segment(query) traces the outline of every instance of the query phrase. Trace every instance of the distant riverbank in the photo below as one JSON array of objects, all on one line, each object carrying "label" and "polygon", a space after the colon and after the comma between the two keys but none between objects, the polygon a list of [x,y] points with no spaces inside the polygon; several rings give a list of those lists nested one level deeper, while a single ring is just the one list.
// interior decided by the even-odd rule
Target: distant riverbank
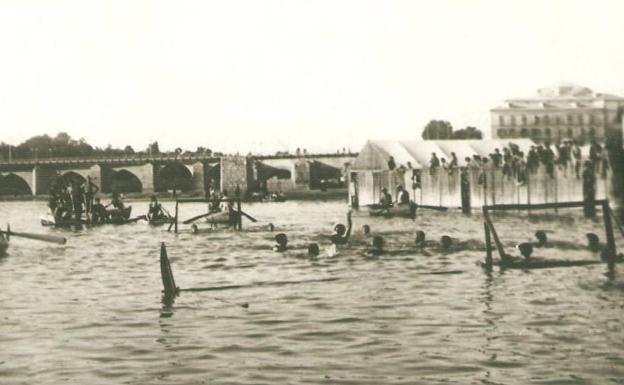
[{"label": "distant riverbank", "polygon": [[[284,193],[286,200],[293,201],[333,200],[343,199],[346,201],[348,196],[346,187],[337,189],[329,189],[326,191],[315,190],[301,191],[293,191]],[[156,195],[160,201],[173,201],[176,199],[171,192],[160,192],[156,193],[124,193],[125,200],[148,200],[152,195]],[[49,195],[39,195],[35,196],[25,195],[17,195],[15,196],[0,196],[0,201],[48,201]],[[178,193],[177,198],[193,198],[202,197],[203,193]],[[111,194],[98,194],[97,196],[105,199],[109,198]],[[254,201],[250,199],[243,199],[243,201]]]}]

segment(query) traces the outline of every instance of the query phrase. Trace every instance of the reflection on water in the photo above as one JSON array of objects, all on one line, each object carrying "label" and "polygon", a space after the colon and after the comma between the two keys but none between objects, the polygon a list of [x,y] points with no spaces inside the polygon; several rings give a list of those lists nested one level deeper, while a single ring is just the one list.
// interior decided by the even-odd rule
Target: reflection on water
[{"label": "reflection on water", "polygon": [[[373,234],[383,234],[388,249],[409,249],[417,229],[425,230],[429,240],[437,240],[443,234],[474,244],[483,239],[483,226],[478,215],[468,218],[452,213],[420,212],[416,221],[372,219],[356,212],[352,246],[333,258],[304,259],[306,244],[319,241],[322,250],[328,245],[320,235],[329,233],[335,223],[344,221],[344,203],[284,203],[247,205],[244,209],[262,222],[245,225],[248,231],[240,233],[222,230],[196,235],[185,232],[176,235],[142,224],[69,230],[41,228],[37,222],[43,203],[0,203],[0,227],[10,221],[16,231],[50,232],[70,238],[64,247],[13,238],[7,256],[0,259],[0,305],[3,310],[0,325],[0,383],[194,384],[209,383],[247,384],[338,383],[349,384],[486,383],[522,384],[531,383],[595,384],[624,383],[622,312],[624,308],[624,282],[619,274],[609,281],[604,265],[525,271],[514,270],[485,272],[476,264],[484,259],[484,252],[472,249],[449,253],[419,251],[369,258],[362,254],[370,239],[359,230],[364,223],[370,224]],[[601,229],[574,214],[563,221],[549,220],[549,238],[584,244],[584,233]],[[510,244],[531,238],[536,225],[512,215],[496,218],[501,237]],[[174,300],[163,298],[159,264],[159,242],[166,242],[177,285],[184,289]],[[283,255],[271,251],[274,233],[264,231],[268,222],[276,224],[278,232],[285,232],[295,249]],[[547,249],[540,256],[559,258],[595,258],[584,250]],[[183,206],[182,218],[200,214],[203,205]],[[147,204],[135,201],[133,211],[139,216]],[[617,238],[619,250],[624,247],[621,236]],[[208,291],[184,291],[195,288],[213,289]]]}]

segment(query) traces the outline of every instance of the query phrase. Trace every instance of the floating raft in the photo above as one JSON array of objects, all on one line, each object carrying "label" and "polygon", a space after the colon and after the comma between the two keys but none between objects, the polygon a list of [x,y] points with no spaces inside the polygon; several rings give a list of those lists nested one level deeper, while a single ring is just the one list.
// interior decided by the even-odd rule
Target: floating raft
[{"label": "floating raft", "polygon": [[97,226],[107,224],[121,224],[130,223],[128,222],[132,209],[132,205],[120,210],[109,210],[108,212],[111,217],[111,221],[92,224],[88,220],[78,219],[69,219],[65,220],[56,218],[51,214],[49,213],[41,217],[41,222],[42,226],[66,227],[75,226],[88,225]]}]

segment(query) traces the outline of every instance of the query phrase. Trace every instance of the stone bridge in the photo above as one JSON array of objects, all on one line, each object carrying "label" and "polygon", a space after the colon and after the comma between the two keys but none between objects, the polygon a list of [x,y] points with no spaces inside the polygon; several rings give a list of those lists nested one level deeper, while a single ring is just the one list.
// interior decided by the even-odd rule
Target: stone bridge
[{"label": "stone bridge", "polygon": [[83,183],[88,177],[105,193],[116,192],[141,192],[146,193],[176,190],[177,191],[205,193],[214,189],[233,191],[239,189],[241,193],[257,191],[284,191],[317,189],[326,184],[330,185],[344,182],[347,165],[353,161],[357,154],[317,154],[300,156],[295,155],[273,156],[186,156],[142,156],[81,159],[77,158],[0,161],[0,195],[47,195],[53,183],[58,177],[70,182]]}]

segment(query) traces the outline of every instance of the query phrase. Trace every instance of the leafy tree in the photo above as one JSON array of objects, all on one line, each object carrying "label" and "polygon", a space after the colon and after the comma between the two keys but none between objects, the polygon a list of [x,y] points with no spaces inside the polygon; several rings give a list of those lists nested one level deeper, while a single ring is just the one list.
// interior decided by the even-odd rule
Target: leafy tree
[{"label": "leafy tree", "polygon": [[441,120],[432,120],[424,127],[422,134],[422,138],[426,140],[444,140],[453,138],[453,129],[451,123],[447,121]]},{"label": "leafy tree", "polygon": [[480,139],[484,138],[482,132],[475,127],[471,126],[467,126],[466,128],[458,130],[454,132],[453,133],[453,138],[456,139]]}]

